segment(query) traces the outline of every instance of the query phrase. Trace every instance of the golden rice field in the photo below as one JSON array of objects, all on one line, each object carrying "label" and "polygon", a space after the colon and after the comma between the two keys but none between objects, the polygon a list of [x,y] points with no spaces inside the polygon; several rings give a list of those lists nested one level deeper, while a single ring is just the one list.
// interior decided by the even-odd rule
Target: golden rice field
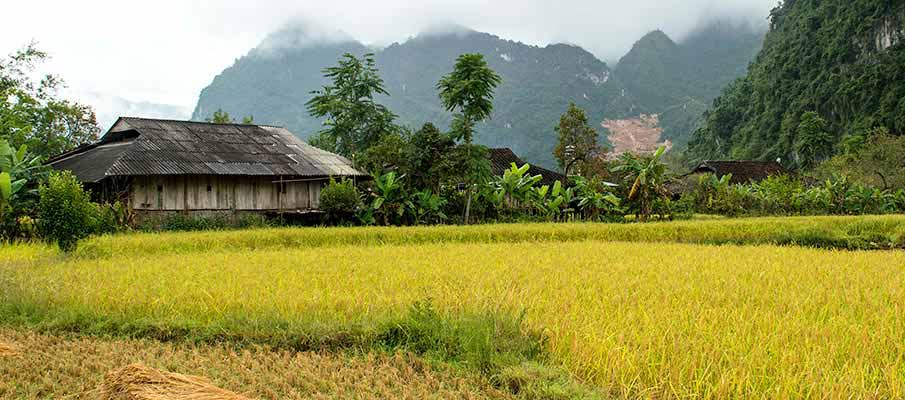
[{"label": "golden rice field", "polygon": [[576,377],[618,398],[905,398],[905,252],[824,250],[768,245],[717,245],[691,243],[781,243],[799,228],[798,237],[901,241],[905,217],[857,218],[775,219],[667,223],[646,225],[509,225],[461,228],[349,229],[299,229],[209,233],[137,235],[93,239],[76,256],[64,256],[39,245],[17,245],[0,250],[0,323],[20,328],[76,331],[92,333],[191,332],[222,338],[308,337],[371,327],[405,313],[413,303],[428,299],[444,314],[485,313],[523,315],[526,329],[543,333],[550,363],[562,365]]}]

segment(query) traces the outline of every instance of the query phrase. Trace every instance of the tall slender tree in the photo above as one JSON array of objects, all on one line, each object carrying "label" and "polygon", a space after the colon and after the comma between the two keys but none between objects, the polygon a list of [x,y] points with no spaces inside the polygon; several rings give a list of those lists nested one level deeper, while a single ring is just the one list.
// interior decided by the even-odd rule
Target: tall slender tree
[{"label": "tall slender tree", "polygon": [[384,82],[378,73],[373,54],[366,54],[361,58],[347,53],[339,61],[338,65],[324,70],[325,77],[333,82],[317,91],[311,92],[315,95],[306,105],[309,113],[316,118],[325,118],[324,128],[312,142],[327,149],[352,158],[380,141],[385,134],[398,131],[394,121],[397,116],[384,106],[375,101],[375,96],[388,94],[384,87]]},{"label": "tall slender tree", "polygon": [[[598,132],[589,125],[587,117],[584,110],[571,103],[566,113],[561,116],[559,125],[555,130],[558,136],[558,141],[553,153],[561,168],[565,168],[569,164],[573,162],[587,161],[599,152],[597,141]],[[567,156],[566,150],[570,146],[573,148],[571,154]]]},{"label": "tall slender tree", "polygon": [[[475,124],[490,118],[493,110],[493,95],[495,90],[502,82],[502,78],[488,66],[482,54],[464,54],[458,57],[452,72],[442,78],[437,85],[441,102],[447,111],[455,113],[452,129],[453,136],[458,140],[462,140],[466,147],[466,158],[470,158]],[[473,173],[471,166],[474,163],[468,162],[469,169],[465,173],[467,189],[467,200],[464,218],[464,222],[468,224],[473,191]]]}]

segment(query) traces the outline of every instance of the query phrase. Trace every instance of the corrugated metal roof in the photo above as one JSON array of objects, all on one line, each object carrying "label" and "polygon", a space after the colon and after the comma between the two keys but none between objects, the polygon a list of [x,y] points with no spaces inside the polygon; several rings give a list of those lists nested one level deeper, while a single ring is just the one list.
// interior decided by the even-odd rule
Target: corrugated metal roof
[{"label": "corrugated metal roof", "polygon": [[183,121],[161,120],[138,118],[120,118],[99,142],[52,159],[49,163],[56,169],[71,170],[83,182],[97,182],[109,176],[180,175],[293,176],[300,177],[355,176],[366,175],[354,169],[348,159],[309,145],[284,128],[257,125],[217,124]]}]

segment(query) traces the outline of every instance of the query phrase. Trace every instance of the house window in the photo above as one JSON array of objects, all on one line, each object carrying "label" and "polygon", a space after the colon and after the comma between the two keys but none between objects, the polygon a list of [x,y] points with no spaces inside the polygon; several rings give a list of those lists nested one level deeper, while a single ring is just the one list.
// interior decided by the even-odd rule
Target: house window
[{"label": "house window", "polygon": [[212,190],[212,185],[207,185],[206,190],[208,191],[206,192],[211,192]]}]

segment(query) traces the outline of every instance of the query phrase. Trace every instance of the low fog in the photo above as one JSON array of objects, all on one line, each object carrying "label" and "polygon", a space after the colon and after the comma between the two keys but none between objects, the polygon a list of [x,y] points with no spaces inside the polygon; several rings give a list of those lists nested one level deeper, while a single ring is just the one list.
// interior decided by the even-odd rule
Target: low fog
[{"label": "low fog", "polygon": [[[717,18],[753,26],[766,26],[766,16],[778,0],[576,0],[565,2],[542,0],[335,0],[330,2],[306,0],[276,0],[252,2],[245,0],[200,1],[164,0],[153,2],[91,0],[78,2],[31,1],[8,4],[4,11],[9,16],[0,27],[0,52],[8,54],[34,40],[54,57],[44,69],[62,76],[69,84],[69,94],[98,108],[98,115],[118,115],[117,105],[129,103],[122,112],[141,113],[140,105],[155,103],[155,109],[192,109],[200,91],[221,71],[271,34],[288,26],[305,26],[273,37],[272,46],[303,46],[311,42],[354,39],[378,48],[426,32],[444,32],[465,27],[530,44],[541,45],[562,42],[580,45],[612,65],[647,31],[661,29],[678,41],[707,21]],[[101,98],[117,98],[117,101],[97,101]]]}]

